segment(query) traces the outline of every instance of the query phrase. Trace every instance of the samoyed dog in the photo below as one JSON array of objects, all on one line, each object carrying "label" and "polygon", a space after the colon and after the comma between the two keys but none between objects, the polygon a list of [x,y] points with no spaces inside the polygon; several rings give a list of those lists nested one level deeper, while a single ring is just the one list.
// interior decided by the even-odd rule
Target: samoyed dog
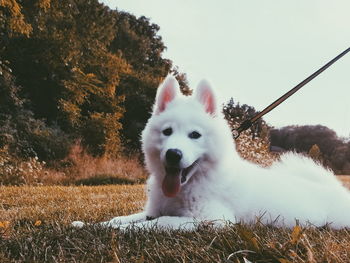
[{"label": "samoyed dog", "polygon": [[[154,227],[191,230],[202,222],[221,226],[227,222],[259,222],[291,227],[297,223],[321,226],[328,224],[335,228],[350,227],[350,193],[336,178],[332,173],[306,157],[290,153],[283,155],[280,161],[268,168],[261,168],[244,160],[237,154],[231,131],[218,106],[212,89],[207,82],[201,82],[192,96],[186,97],[181,94],[177,81],[172,77],[168,77],[158,89],[153,113],[142,134],[142,142],[146,165],[150,175],[147,184],[148,199],[143,212],[127,216],[117,217],[101,224],[117,228],[137,227],[148,228]],[[83,223],[75,222],[76,227]]]}]

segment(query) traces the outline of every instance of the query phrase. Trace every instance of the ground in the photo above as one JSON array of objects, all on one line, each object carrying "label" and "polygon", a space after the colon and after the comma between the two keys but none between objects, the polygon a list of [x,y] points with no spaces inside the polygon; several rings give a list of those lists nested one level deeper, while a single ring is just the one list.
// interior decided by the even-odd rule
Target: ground
[{"label": "ground", "polygon": [[145,201],[144,185],[115,185],[113,186],[74,186],[70,187],[56,186],[48,186],[33,187],[29,186],[15,187],[0,187],[0,262],[244,262],[248,260],[252,262],[350,262],[350,230],[346,229],[336,231],[327,227],[319,229],[312,227],[301,228],[297,226],[293,229],[278,228],[257,223],[253,225],[237,224],[228,224],[224,229],[214,229],[207,225],[203,225],[196,232],[166,231],[153,230],[148,232],[140,230],[122,232],[118,230],[103,228],[93,225],[78,229],[71,227],[70,223],[75,220],[80,220],[92,223],[107,220],[114,216],[130,214],[141,210]]}]

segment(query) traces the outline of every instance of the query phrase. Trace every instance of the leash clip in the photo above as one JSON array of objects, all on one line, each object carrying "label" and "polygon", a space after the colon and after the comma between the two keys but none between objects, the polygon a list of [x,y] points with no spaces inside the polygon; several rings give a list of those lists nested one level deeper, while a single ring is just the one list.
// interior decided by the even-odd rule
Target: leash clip
[{"label": "leash clip", "polygon": [[233,129],[232,132],[234,139],[238,139],[241,133],[242,132],[250,128],[253,124],[252,120],[250,119],[245,120],[242,124],[241,122],[240,126],[236,129]]},{"label": "leash clip", "polygon": [[241,133],[237,130],[239,129],[233,129],[232,132],[233,137],[235,140],[239,138],[240,134]]}]

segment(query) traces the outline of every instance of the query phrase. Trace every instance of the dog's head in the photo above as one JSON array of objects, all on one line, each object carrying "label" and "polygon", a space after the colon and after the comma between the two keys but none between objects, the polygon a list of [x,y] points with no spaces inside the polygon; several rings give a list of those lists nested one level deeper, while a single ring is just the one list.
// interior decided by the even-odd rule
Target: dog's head
[{"label": "dog's head", "polygon": [[148,122],[142,136],[143,149],[145,156],[147,166],[151,173],[161,178],[163,193],[169,197],[174,197],[180,190],[190,179],[195,174],[204,174],[203,169],[206,169],[204,163],[215,162],[215,158],[218,158],[220,150],[220,135],[218,129],[216,120],[218,115],[215,96],[209,84],[203,81],[199,84],[193,96],[187,97],[181,94],[178,83],[173,77],[168,77],[159,88],[157,94],[152,116]]}]

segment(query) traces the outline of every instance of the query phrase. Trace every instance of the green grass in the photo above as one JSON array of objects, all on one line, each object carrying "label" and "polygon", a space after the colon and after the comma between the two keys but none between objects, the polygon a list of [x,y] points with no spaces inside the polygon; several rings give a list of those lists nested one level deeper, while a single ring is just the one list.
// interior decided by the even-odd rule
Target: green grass
[{"label": "green grass", "polygon": [[334,230],[326,228],[317,229],[312,227],[288,229],[261,225],[229,224],[221,229],[214,229],[203,225],[195,232],[169,231],[148,231],[136,230],[123,232],[93,225],[78,229],[71,227],[70,223],[75,220],[81,220],[92,223],[107,220],[114,216],[130,214],[142,210],[145,198],[143,185],[116,185],[114,186],[93,186],[65,187],[61,186],[39,187],[0,187],[0,262],[244,262],[244,258],[254,262],[350,262],[350,231],[345,229],[341,230]]}]

